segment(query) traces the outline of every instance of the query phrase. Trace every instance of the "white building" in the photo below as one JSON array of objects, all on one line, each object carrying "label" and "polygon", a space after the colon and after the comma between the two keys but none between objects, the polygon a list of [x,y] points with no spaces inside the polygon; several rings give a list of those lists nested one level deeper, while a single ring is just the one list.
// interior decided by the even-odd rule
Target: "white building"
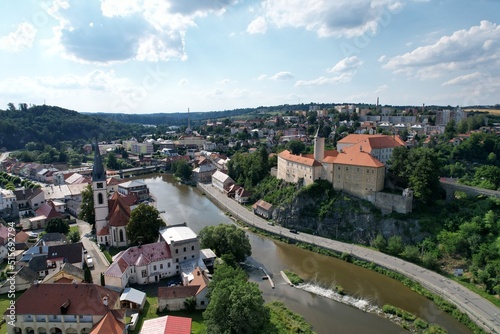
[{"label": "white building", "polygon": [[158,242],[156,243],[146,244],[139,246],[131,247],[119,253],[113,258],[113,262],[104,274],[106,286],[112,286],[120,288],[124,288],[130,284],[145,284],[157,282],[162,278],[166,277],[170,277],[178,274],[178,264],[174,263],[169,246],[164,242]]},{"label": "white building", "polygon": [[221,172],[222,171],[216,171],[212,176],[212,186],[213,186],[217,189],[222,192],[224,192],[224,188],[232,184],[234,184],[234,180],[226,174]]},{"label": "white building", "polygon": [[171,226],[160,230],[161,239],[165,241],[168,245],[171,253],[173,262],[178,263],[187,260],[199,258],[200,246],[198,237],[188,226]]}]

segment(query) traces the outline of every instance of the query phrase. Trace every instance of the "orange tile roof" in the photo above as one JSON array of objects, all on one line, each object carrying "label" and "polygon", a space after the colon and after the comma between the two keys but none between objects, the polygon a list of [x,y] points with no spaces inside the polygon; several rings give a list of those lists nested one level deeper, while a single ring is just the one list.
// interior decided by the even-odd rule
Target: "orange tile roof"
[{"label": "orange tile roof", "polygon": [[310,166],[321,166],[321,163],[313,158],[305,156],[301,156],[295,155],[288,151],[289,150],[285,150],[280,153],[277,155],[281,158],[285,160],[305,165]]},{"label": "orange tile roof", "polygon": [[107,311],[109,312],[91,329],[90,334],[121,334],[124,332],[125,324],[115,318],[115,315],[111,311]]},{"label": "orange tile roof", "polygon": [[406,146],[405,142],[397,135],[396,136],[380,135],[353,134],[352,134],[351,134],[337,142],[337,143],[356,145],[362,145],[364,151],[371,152],[372,149],[391,148],[401,146]]},{"label": "orange tile roof", "polygon": [[384,164],[375,158],[365,151],[360,151],[356,144],[356,146],[351,146],[344,149],[342,153],[337,156],[334,161],[335,164],[339,164],[359,166],[368,167],[384,167]]},{"label": "orange tile roof", "polygon": [[169,314],[166,324],[164,334],[190,334],[191,332],[192,319],[183,317],[171,316]]},{"label": "orange tile roof", "polygon": [[206,288],[209,282],[209,280],[205,273],[201,271],[199,267],[197,267],[193,272],[194,277],[192,281],[189,282],[189,286],[198,286],[198,291],[197,289],[196,295],[198,295],[202,290]]}]

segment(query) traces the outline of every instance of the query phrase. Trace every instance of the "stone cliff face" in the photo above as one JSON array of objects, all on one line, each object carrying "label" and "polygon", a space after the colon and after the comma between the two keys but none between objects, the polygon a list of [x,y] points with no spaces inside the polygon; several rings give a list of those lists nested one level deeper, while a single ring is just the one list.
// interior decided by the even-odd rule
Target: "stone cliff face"
[{"label": "stone cliff face", "polygon": [[332,192],[312,194],[299,192],[290,202],[279,205],[272,214],[275,222],[288,228],[295,228],[302,231],[334,239],[368,245],[379,233],[388,238],[393,235],[401,235],[404,241],[420,241],[425,237],[420,231],[418,220],[401,220],[388,216],[384,216],[370,203],[340,192]]}]

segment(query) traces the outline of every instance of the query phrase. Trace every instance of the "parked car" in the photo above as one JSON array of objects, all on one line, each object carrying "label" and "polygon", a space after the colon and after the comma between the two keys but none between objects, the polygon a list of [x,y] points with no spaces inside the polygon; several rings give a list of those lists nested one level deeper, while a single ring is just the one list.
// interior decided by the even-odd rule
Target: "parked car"
[{"label": "parked car", "polygon": [[89,268],[93,268],[94,267],[94,263],[92,257],[89,255],[86,256],[86,261],[87,265]]},{"label": "parked car", "polygon": [[298,231],[295,229],[290,229],[290,231],[289,229],[290,233],[298,234]]}]

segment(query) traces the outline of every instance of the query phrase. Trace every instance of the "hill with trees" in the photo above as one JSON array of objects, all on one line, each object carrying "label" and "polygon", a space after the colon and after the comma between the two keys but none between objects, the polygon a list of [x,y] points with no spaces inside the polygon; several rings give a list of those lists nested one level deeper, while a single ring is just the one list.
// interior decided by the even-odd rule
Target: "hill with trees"
[{"label": "hill with trees", "polygon": [[42,145],[51,145],[57,147],[61,142],[70,141],[83,140],[82,144],[91,141],[96,138],[100,140],[109,140],[119,138],[124,138],[133,136],[138,137],[147,132],[147,128],[140,125],[127,124],[104,118],[93,115],[83,114],[76,111],[66,109],[55,106],[43,105],[29,107],[25,104],[21,104],[18,109],[10,102],[8,110],[0,110],[0,148],[4,148],[8,150],[15,150],[24,148],[27,143],[32,142]]}]

